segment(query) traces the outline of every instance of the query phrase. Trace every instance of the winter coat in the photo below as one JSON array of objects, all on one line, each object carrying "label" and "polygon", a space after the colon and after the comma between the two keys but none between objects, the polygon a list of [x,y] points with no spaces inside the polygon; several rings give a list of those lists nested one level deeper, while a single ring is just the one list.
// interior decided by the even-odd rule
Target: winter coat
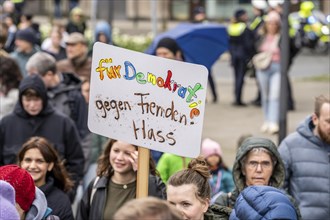
[{"label": "winter coat", "polygon": [[254,45],[251,41],[253,41],[254,38],[253,33],[244,23],[240,22],[241,23],[236,23],[230,24],[228,27],[229,43],[229,52],[231,56],[231,62],[234,63],[234,60],[240,60],[247,63],[252,57],[255,52]]},{"label": "winter coat", "polygon": [[297,216],[295,208],[285,193],[273,187],[267,186],[251,186],[244,189],[240,194],[238,198],[234,208],[230,216],[230,220],[240,220],[251,219],[255,220],[272,219],[281,219],[296,220]]},{"label": "winter coat", "polygon": [[185,158],[177,155],[166,153],[164,153],[159,160],[157,165],[157,169],[160,175],[163,182],[166,183],[170,177],[172,175],[178,171],[179,171],[187,167],[189,162],[192,160],[189,158]]},{"label": "winter coat", "polygon": [[54,178],[52,177],[48,177],[47,180],[46,184],[43,185],[38,188],[45,194],[47,200],[48,206],[48,207],[52,209],[52,214],[57,216],[62,220],[72,220],[74,219],[73,214],[71,207],[71,203],[69,199],[68,195],[54,185]]},{"label": "winter coat", "polygon": [[94,37],[96,38],[94,38],[96,41],[101,33],[105,35],[107,39],[107,44],[112,44],[112,36],[111,27],[109,23],[105,21],[101,21],[97,22],[95,29]]},{"label": "winter coat", "polygon": [[65,59],[58,61],[56,66],[58,71],[64,73],[73,73],[81,79],[90,79],[91,71],[91,67],[92,61],[90,57],[89,58],[87,53],[83,56],[72,59]]},{"label": "winter coat", "polygon": [[[76,219],[78,220],[99,219],[103,219],[104,210],[106,201],[109,182],[110,178],[105,176],[99,178],[95,186],[94,185],[95,178],[90,184],[84,194],[79,206],[77,215]],[[149,175],[149,185],[148,192],[149,196],[156,197],[162,199],[166,199],[166,187],[159,177],[151,175]],[[95,192],[91,202],[91,195],[94,186]]]},{"label": "winter coat", "polygon": [[301,213],[303,219],[329,219],[330,215],[330,145],[322,141],[319,137],[315,136],[313,132],[314,126],[311,117],[308,117],[305,121],[300,124],[295,132],[286,137],[279,146],[279,151],[284,161],[286,174],[284,186],[288,193],[294,197],[299,206]]},{"label": "winter coat", "polygon": [[223,206],[213,205],[211,205],[208,209],[206,213],[204,215],[204,220],[227,220],[229,215],[230,215],[231,209]]},{"label": "winter coat", "polygon": [[[277,159],[277,163],[274,167],[273,173],[270,179],[269,186],[272,186],[276,188],[281,188],[284,182],[285,170],[284,165],[276,146],[273,142],[267,139],[263,138],[257,138],[253,137],[246,139],[243,143],[239,148],[237,152],[235,161],[233,167],[233,176],[235,185],[235,189],[231,192],[222,194],[216,199],[215,204],[228,207],[233,208],[236,202],[236,200],[242,190],[246,187],[245,182],[245,178],[241,170],[241,166],[240,162],[244,156],[248,154],[253,148],[262,147],[270,151],[275,158]],[[300,216],[299,209],[296,207],[298,215]]]},{"label": "winter coat", "polygon": [[[211,187],[211,197],[212,197],[218,193],[221,192],[227,193],[233,190],[234,188],[234,183],[232,173],[230,170],[226,170],[226,169],[220,167],[216,170],[211,170],[211,179],[209,180]],[[217,184],[218,180],[219,177],[220,179],[220,183],[219,185]]]},{"label": "winter coat", "polygon": [[85,137],[89,132],[87,125],[88,112],[87,108],[87,104],[84,98],[81,93],[81,80],[71,73],[65,73],[60,75],[61,76],[61,80],[60,84],[53,88],[49,88],[47,92],[48,98],[49,96],[49,101],[56,110],[70,117],[74,121],[79,133],[81,138]]},{"label": "winter coat", "polygon": [[26,213],[24,220],[59,220],[59,217],[55,215],[52,214],[52,210],[47,206],[47,201],[45,196],[42,191],[38,188],[36,187],[35,199],[34,200],[30,208]]},{"label": "winter coat", "polygon": [[11,53],[10,54],[11,57],[16,60],[17,64],[18,64],[23,77],[26,77],[28,74],[26,68],[25,69],[26,64],[30,57],[40,50],[40,48],[39,47],[35,45],[30,53],[26,53],[20,52],[17,50],[16,50]]},{"label": "winter coat", "polygon": [[2,117],[12,112],[16,103],[18,99],[18,94],[19,92],[17,88],[14,88],[10,90],[7,95],[3,96],[0,95],[1,108],[0,109],[0,121]]},{"label": "winter coat", "polygon": [[[40,136],[46,138],[52,143],[62,159],[66,160],[65,166],[72,175],[73,180],[77,183],[83,178],[83,170],[84,158],[77,129],[70,118],[55,111],[48,101],[47,92],[42,79],[37,75],[25,77],[19,87],[19,100],[16,104],[14,112],[4,117],[0,122],[0,165],[12,164],[16,162],[16,156],[23,144],[30,138],[34,136]],[[43,108],[37,116],[31,116],[25,111],[22,105],[22,93],[28,88],[35,90],[41,97],[43,101]]]}]

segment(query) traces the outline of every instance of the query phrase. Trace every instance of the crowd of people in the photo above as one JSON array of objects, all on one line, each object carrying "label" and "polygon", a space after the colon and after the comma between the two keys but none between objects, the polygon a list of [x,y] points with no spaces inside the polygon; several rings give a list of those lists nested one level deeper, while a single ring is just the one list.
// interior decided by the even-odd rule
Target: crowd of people
[{"label": "crowd of people", "polygon": [[[327,219],[330,215],[330,100],[328,94],[316,96],[314,112],[299,125],[296,132],[289,135],[277,146],[270,139],[251,136],[240,140],[232,170],[224,161],[225,155],[220,144],[210,138],[204,138],[201,143],[201,154],[196,158],[188,158],[167,153],[152,151],[149,161],[148,198],[137,198],[138,147],[122,140],[114,140],[90,132],[87,127],[92,52],[89,48],[89,43],[84,34],[86,27],[82,9],[72,6],[68,25],[54,24],[48,38],[41,41],[38,25],[33,23],[32,16],[16,11],[13,2],[6,0],[3,4],[6,13],[0,16],[1,27],[5,30],[0,36],[0,101],[0,219],[68,219],[198,219]],[[261,131],[273,134],[278,132],[280,69],[280,58],[279,36],[281,15],[276,9],[266,13],[264,6],[254,3],[255,10],[258,14],[251,24],[247,23],[247,11],[236,10],[233,22],[229,27],[231,62],[235,71],[235,106],[244,106],[241,96],[247,62],[258,52],[271,50],[272,57],[268,68],[255,70],[260,94],[254,102],[260,102],[265,116]],[[164,38],[159,41],[155,51],[156,56],[185,62],[184,53],[174,39]],[[112,45],[111,26],[105,21],[99,21],[95,29],[95,40]],[[196,22],[205,22],[205,11],[199,7],[196,11]],[[217,101],[217,94],[213,84],[213,102]],[[214,81],[209,70],[209,80]],[[251,39],[259,44],[251,44]],[[82,188],[82,196],[77,188]]]}]

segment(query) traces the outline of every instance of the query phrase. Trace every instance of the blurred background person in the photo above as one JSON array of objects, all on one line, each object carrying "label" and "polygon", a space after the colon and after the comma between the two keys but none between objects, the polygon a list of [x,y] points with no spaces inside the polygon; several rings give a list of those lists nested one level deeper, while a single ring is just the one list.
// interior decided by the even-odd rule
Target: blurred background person
[{"label": "blurred background person", "polygon": [[[205,8],[201,6],[197,6],[193,11],[193,23],[208,23],[207,16],[206,18]],[[208,69],[208,80],[211,90],[211,92],[213,97],[212,102],[215,103],[218,101],[217,89],[216,88],[215,82],[212,75],[212,70],[210,69]]]},{"label": "blurred background person", "polygon": [[22,81],[22,76],[19,67],[14,59],[7,57],[0,56],[0,98],[1,102],[0,111],[0,119],[4,116],[10,113],[14,110],[15,104],[17,103],[19,96],[19,89],[18,89],[21,79]]},{"label": "blurred background person", "polygon": [[171,176],[167,184],[167,198],[168,202],[177,208],[181,213],[183,215],[183,219],[192,219],[196,220],[211,219],[224,219],[229,213],[227,207],[220,207],[216,205],[210,205],[210,201],[211,189],[209,182],[210,175],[208,166],[206,162],[203,157],[200,156],[194,159],[189,163],[188,168],[180,171]]},{"label": "blurred background person", "polygon": [[30,137],[23,145],[18,154],[18,163],[20,167],[28,171],[31,175],[36,187],[38,187],[46,196],[48,207],[52,208],[52,214],[56,215],[62,220],[70,220],[74,219],[73,216],[70,199],[66,193],[70,191],[74,185],[64,165],[64,161],[61,160],[57,152],[48,141],[47,139],[40,137]]},{"label": "blurred background person", "polygon": [[242,92],[244,83],[244,79],[247,68],[247,64],[252,57],[254,49],[254,45],[250,42],[253,40],[253,35],[251,31],[247,26],[248,17],[247,12],[243,9],[239,9],[235,11],[233,21],[229,25],[227,30],[229,37],[229,52],[231,56],[231,64],[234,70],[234,77],[235,81],[234,88],[234,100],[233,105],[236,106],[247,106],[242,100]]},{"label": "blurred background person", "polygon": [[15,59],[18,64],[23,77],[27,77],[27,72],[25,68],[26,64],[30,57],[38,51],[40,50],[40,49],[36,42],[37,42],[37,37],[35,31],[31,28],[25,28],[27,29],[18,30],[15,36],[15,43],[16,47],[14,51],[10,54],[11,57]]},{"label": "blurred background person", "polygon": [[[112,37],[112,32],[110,24],[106,21],[105,20],[101,20],[102,21],[98,21],[96,24],[94,35],[94,42],[100,42],[112,45],[113,44]],[[89,51],[89,56],[91,57],[93,52],[93,48],[91,47]],[[91,46],[93,46],[92,44]]]},{"label": "blurred background person", "polygon": [[[264,0],[252,0],[251,3],[253,7],[252,6],[252,11],[254,16],[250,24],[249,23],[249,27],[252,32],[254,37],[253,42],[256,42],[260,37],[261,31],[264,25],[264,19],[267,11],[268,5],[266,1]],[[257,79],[255,75],[255,70],[254,66],[252,66],[254,75],[252,76],[256,79],[257,87],[257,95],[255,99],[251,102],[251,104],[257,106],[261,106],[261,96],[260,87]],[[257,50],[255,47],[253,55],[256,54]]]},{"label": "blurred background person", "polygon": [[84,35],[86,28],[86,24],[85,17],[84,13],[82,9],[78,7],[76,7],[72,9],[70,13],[69,21],[66,27],[66,31],[70,34],[76,32],[78,32]]},{"label": "blurred background person", "polygon": [[124,204],[115,214],[113,219],[116,220],[131,219],[142,220],[146,219],[161,220],[166,220],[164,219],[173,220],[181,220],[183,217],[180,212],[166,201],[153,197],[134,199]]},{"label": "blurred background person", "polygon": [[45,46],[47,45],[43,44],[42,50],[47,53],[53,56],[56,60],[57,61],[67,58],[66,53],[65,47],[63,46],[62,45],[62,40],[63,38],[62,33],[60,29],[60,27],[54,26],[51,31],[49,36],[50,42],[49,40],[49,45]]},{"label": "blurred background person", "polygon": [[9,53],[13,52],[15,48],[15,36],[17,31],[17,27],[14,22],[13,18],[9,15],[8,15],[4,17],[4,22],[6,26],[6,27],[3,28],[1,32],[3,32],[0,34],[5,34],[5,32],[7,32],[6,37],[7,35],[6,40],[3,46],[4,50],[8,52]]},{"label": "blurred background person", "polygon": [[202,154],[206,161],[209,167],[211,173],[211,177],[209,181],[210,182],[211,190],[211,198],[215,195],[219,193],[227,193],[231,192],[234,188],[234,183],[231,170],[228,168],[223,160],[223,155],[220,144],[208,138],[207,138],[202,141]]},{"label": "blurred background person", "polygon": [[256,69],[256,74],[261,90],[262,106],[264,117],[264,122],[261,128],[261,132],[267,132],[271,134],[276,134],[279,130],[279,103],[280,89],[281,75],[280,50],[279,43],[280,39],[281,21],[280,15],[274,11],[270,11],[265,20],[265,24],[264,33],[258,43],[258,52],[263,52],[267,51],[271,53],[271,61],[269,66],[264,69]]},{"label": "blurred background person", "polygon": [[0,31],[1,29],[0,36],[0,56],[9,56],[8,52],[7,52],[5,47],[8,35],[8,27],[5,23],[0,21]]},{"label": "blurred background person", "polygon": [[69,73],[73,73],[79,78],[83,81],[83,80],[90,79],[92,58],[88,56],[88,42],[86,38],[85,38],[83,34],[75,32],[76,33],[71,33],[67,38],[65,42],[66,44],[66,52],[67,58],[62,60],[58,61],[56,66],[58,71],[63,73],[65,72]]}]

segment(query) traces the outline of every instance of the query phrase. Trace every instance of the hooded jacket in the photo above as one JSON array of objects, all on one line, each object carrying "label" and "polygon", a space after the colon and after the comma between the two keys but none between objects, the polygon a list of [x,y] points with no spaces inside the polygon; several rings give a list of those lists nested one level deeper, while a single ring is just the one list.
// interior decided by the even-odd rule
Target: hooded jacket
[{"label": "hooded jacket", "polygon": [[50,220],[59,220],[58,216],[54,215],[52,215],[52,211],[47,205],[47,201],[45,196],[42,191],[38,188],[36,186],[36,197],[32,204],[30,208],[27,212],[25,218],[25,220]]},{"label": "hooded jacket", "polygon": [[241,170],[241,166],[240,162],[243,158],[246,155],[254,148],[262,147],[270,151],[277,160],[277,162],[274,168],[272,176],[271,176],[269,185],[278,188],[282,187],[284,180],[285,171],[283,162],[278,152],[275,144],[271,141],[264,138],[260,138],[252,137],[245,140],[239,148],[237,152],[235,161],[233,167],[233,179],[234,177],[235,188],[233,192],[220,194],[220,196],[216,199],[215,204],[232,208],[234,207],[236,200],[240,192],[246,187],[245,182],[245,178]]},{"label": "hooded jacket", "polygon": [[330,215],[330,145],[324,142],[318,137],[313,134],[314,127],[311,115],[301,123],[295,132],[291,134],[283,140],[279,147],[279,152],[284,160],[286,175],[284,185],[284,187],[288,192],[297,202],[301,211],[302,219],[329,219]]},{"label": "hooded jacket", "polygon": [[39,187],[39,188],[45,195],[47,200],[48,206],[48,207],[52,209],[52,214],[57,216],[62,220],[72,220],[74,219],[70,201],[68,195],[54,185],[54,178],[50,175],[47,179],[45,184]]},{"label": "hooded jacket", "polygon": [[286,194],[279,190],[273,187],[267,186],[251,186],[244,189],[240,194],[238,198],[234,208],[230,216],[230,220],[240,220],[251,219],[255,220],[272,219],[279,219],[296,220],[297,216],[296,211],[294,206],[286,195]]},{"label": "hooded jacket", "polygon": [[79,133],[80,137],[83,138],[89,133],[87,126],[87,120],[88,116],[87,105],[85,100],[81,93],[81,80],[72,73],[64,73],[60,74],[61,80],[60,84],[53,88],[49,88],[47,92],[49,100],[56,110],[70,117],[74,121]]},{"label": "hooded jacket", "polygon": [[99,36],[101,33],[105,35],[107,39],[107,44],[112,44],[112,35],[111,28],[108,22],[104,21],[101,21],[97,22],[95,29],[95,33],[94,37],[95,41],[97,41],[99,37]]},{"label": "hooded jacket", "polygon": [[[56,112],[48,102],[47,93],[45,86],[42,80],[37,74],[33,76],[29,76],[23,79],[19,87],[19,99],[15,107],[14,112],[4,117],[0,122],[0,165],[13,164],[16,162],[16,156],[22,145],[30,138],[34,136],[39,136],[44,137],[50,141],[58,152],[61,158],[66,160],[65,166],[70,173],[72,173],[72,177],[77,183],[82,179],[84,159],[79,137],[77,130],[71,119],[66,116]],[[41,98],[43,102],[43,107],[41,111],[38,115],[34,116],[29,115],[24,109],[22,105],[22,93],[29,88],[35,90]]]}]

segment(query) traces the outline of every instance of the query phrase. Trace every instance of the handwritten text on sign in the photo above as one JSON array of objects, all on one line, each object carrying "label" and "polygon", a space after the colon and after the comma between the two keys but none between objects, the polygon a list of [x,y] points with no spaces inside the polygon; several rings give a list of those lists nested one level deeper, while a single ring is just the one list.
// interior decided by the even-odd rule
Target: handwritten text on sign
[{"label": "handwritten text on sign", "polygon": [[189,157],[196,157],[200,152],[200,147],[205,101],[207,77],[207,71],[205,67],[148,55],[100,43],[95,43],[93,51],[93,56],[88,124],[91,131],[109,137],[122,140],[142,147]]}]

